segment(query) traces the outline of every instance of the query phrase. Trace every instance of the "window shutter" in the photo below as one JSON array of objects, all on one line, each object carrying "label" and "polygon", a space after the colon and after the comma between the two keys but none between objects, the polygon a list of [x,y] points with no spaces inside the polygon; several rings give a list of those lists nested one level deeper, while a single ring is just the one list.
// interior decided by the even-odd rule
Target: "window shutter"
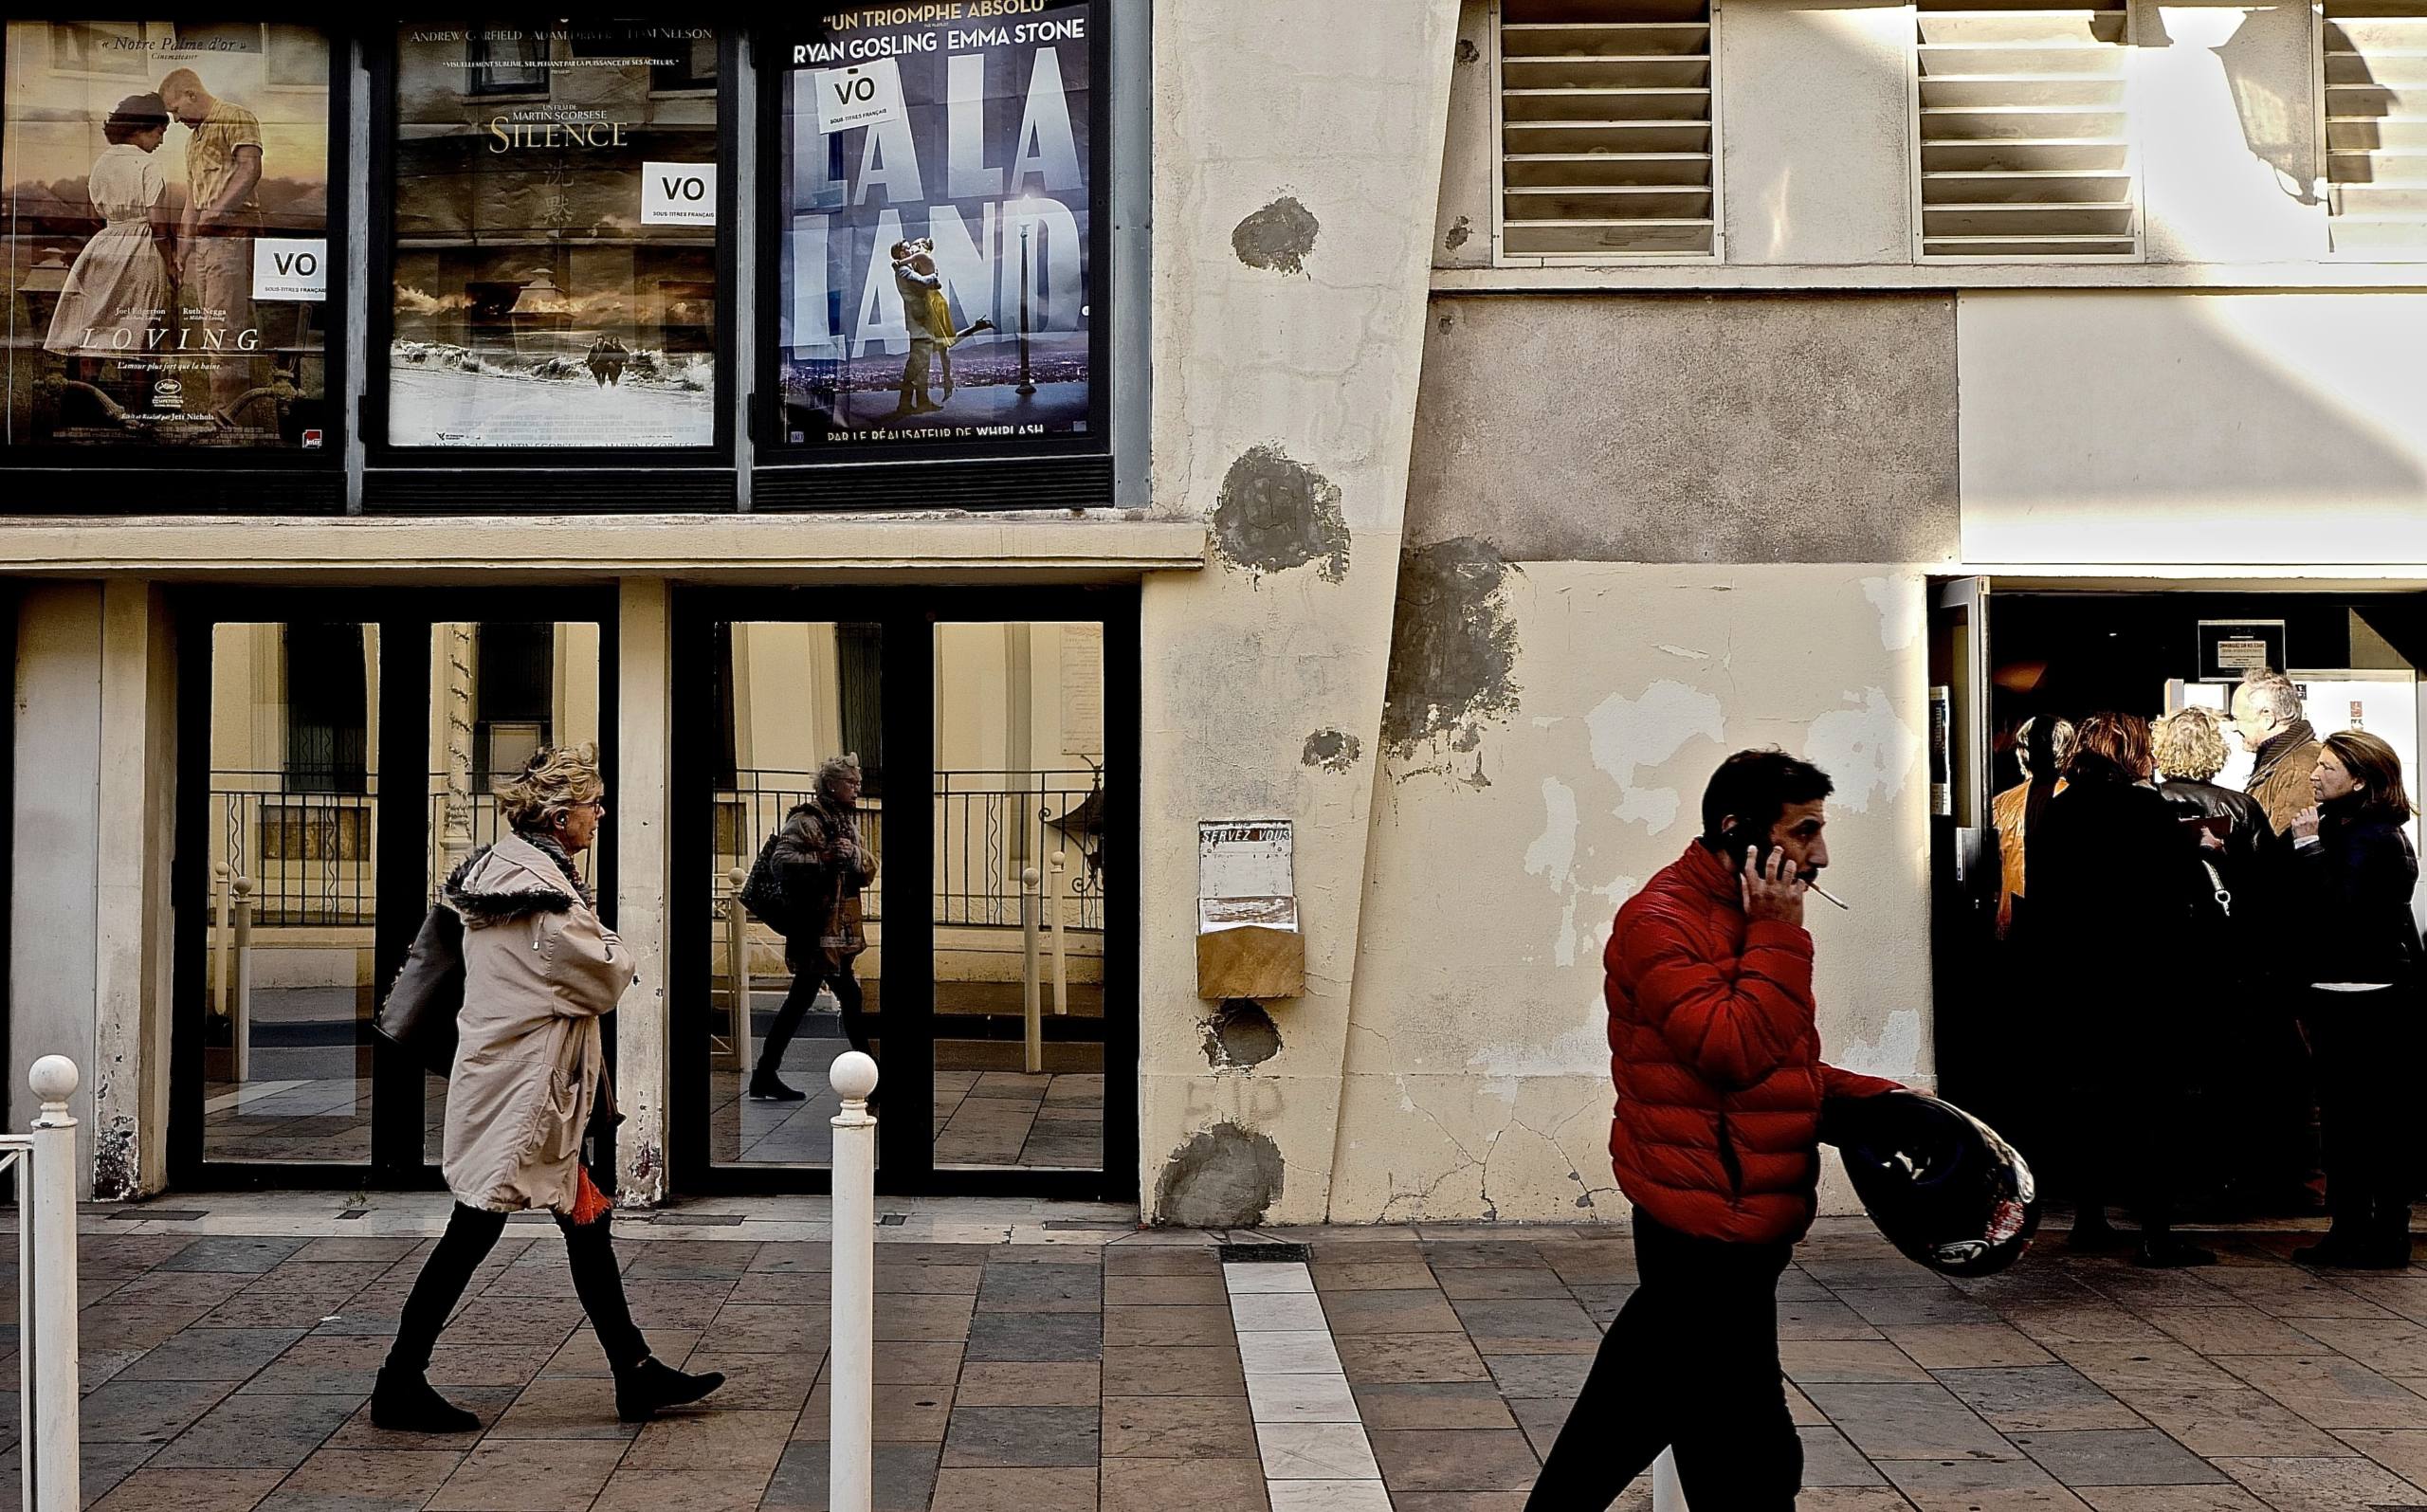
[{"label": "window shutter", "polygon": [[1711,258],[1717,250],[1711,11],[1706,0],[1503,0],[1499,36],[1502,92],[1502,254],[1513,259]]},{"label": "window shutter", "polygon": [[2386,250],[2415,254],[2427,246],[2427,5],[2364,0],[2326,0],[2323,33],[2327,149],[2332,246],[2339,251]]},{"label": "window shutter", "polygon": [[1989,9],[1924,2],[1916,10],[1920,252],[1924,259],[2025,261],[2135,258],[2142,252],[2136,185],[2126,125],[2125,67],[2130,25],[2123,5]]}]

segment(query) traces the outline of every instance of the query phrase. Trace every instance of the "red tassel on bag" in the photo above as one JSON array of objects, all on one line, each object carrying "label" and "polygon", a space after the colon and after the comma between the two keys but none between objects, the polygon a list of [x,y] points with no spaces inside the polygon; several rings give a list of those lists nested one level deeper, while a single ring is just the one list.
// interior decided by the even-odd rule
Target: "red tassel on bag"
[{"label": "red tassel on bag", "polygon": [[593,1182],[586,1168],[577,1168],[577,1181],[575,1198],[568,1217],[576,1225],[588,1225],[612,1211],[612,1204]]}]

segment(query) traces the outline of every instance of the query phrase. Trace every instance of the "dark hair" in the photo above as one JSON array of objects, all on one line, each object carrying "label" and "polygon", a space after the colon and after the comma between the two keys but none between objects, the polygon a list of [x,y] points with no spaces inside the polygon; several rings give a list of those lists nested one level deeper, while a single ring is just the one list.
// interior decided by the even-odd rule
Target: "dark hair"
[{"label": "dark hair", "polygon": [[1816,766],[1774,748],[1740,752],[1726,758],[1712,774],[1702,798],[1703,842],[1714,849],[1727,847],[1731,839],[1722,827],[1732,815],[1748,840],[1764,842],[1787,807],[1825,799],[1834,791],[1832,779]]},{"label": "dark hair", "polygon": [[2081,721],[2075,732],[2076,748],[2067,774],[2073,780],[2119,780],[2135,783],[2146,779],[2152,769],[2152,745],[2148,721],[2138,716],[2110,712],[2094,713]]},{"label": "dark hair", "polygon": [[2346,730],[2325,736],[2322,744],[2332,753],[2363,790],[2354,819],[2380,819],[2396,824],[2407,823],[2414,811],[2405,788],[2400,756],[2382,738],[2364,731]]},{"label": "dark hair", "polygon": [[104,138],[112,145],[125,144],[143,132],[165,128],[170,124],[170,117],[162,99],[156,94],[147,93],[126,97],[121,100],[102,124]]}]

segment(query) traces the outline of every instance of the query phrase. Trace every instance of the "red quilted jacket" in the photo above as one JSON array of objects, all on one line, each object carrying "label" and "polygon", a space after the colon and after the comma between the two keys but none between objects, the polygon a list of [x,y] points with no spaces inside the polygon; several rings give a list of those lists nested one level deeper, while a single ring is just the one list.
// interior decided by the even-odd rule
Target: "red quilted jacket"
[{"label": "red quilted jacket", "polygon": [[1813,940],[1800,926],[1746,920],[1738,879],[1723,858],[1697,843],[1618,909],[1604,957],[1613,1075],[1617,1093],[1610,1150],[1617,1181],[1629,1199],[1660,1223],[1691,1235],[1740,1243],[1794,1242],[1811,1224],[1818,1170],[1817,1129],[1824,1096],[1874,1096],[1897,1084],[1822,1065],[1812,984]]}]

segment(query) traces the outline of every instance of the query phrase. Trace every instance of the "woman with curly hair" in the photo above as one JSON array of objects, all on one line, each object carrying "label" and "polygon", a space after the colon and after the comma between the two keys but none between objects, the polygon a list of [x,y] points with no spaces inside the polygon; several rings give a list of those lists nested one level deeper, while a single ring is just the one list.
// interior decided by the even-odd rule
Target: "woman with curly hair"
[{"label": "woman with curly hair", "polygon": [[575,1287],[613,1371],[618,1418],[632,1422],[705,1395],[723,1382],[719,1373],[688,1375],[657,1361],[631,1318],[611,1245],[611,1208],[584,1165],[585,1136],[594,1113],[613,1121],[599,1024],[633,979],[632,956],[601,919],[573,858],[593,843],[605,811],[603,781],[591,748],[542,748],[496,794],[513,833],[469,857],[445,883],[441,900],[462,919],[465,993],[444,1128],[443,1171],[455,1203],[447,1229],[414,1284],[372,1399],[372,1420],[381,1429],[420,1433],[471,1431],[481,1425],[474,1414],[446,1402],[426,1379],[440,1331],[513,1211],[542,1207],[554,1212],[566,1245]]}]

